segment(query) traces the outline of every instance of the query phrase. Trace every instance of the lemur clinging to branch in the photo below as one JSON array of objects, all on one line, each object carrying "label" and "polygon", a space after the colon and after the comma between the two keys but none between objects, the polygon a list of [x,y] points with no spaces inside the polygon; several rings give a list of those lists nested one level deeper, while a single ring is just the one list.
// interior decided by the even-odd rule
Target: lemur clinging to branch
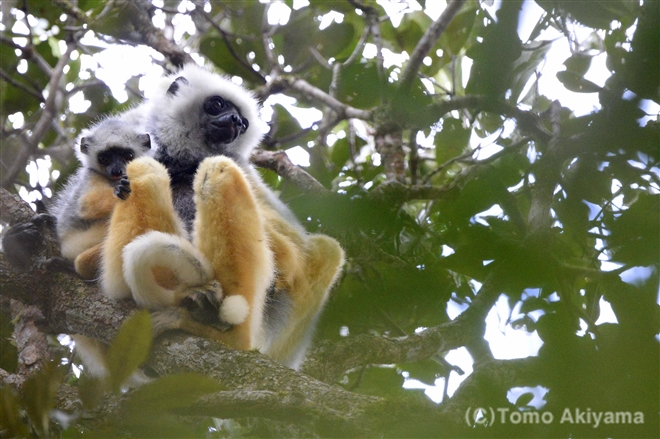
[{"label": "lemur clinging to branch", "polygon": [[[335,240],[327,236],[307,233],[291,212],[261,180],[257,172],[249,163],[249,156],[267,130],[258,117],[259,106],[252,94],[229,80],[195,65],[188,65],[169,79],[167,88],[141,107],[147,131],[159,146],[154,159],[145,157],[131,162],[126,169],[132,193],[126,199],[117,203],[111,219],[108,236],[103,247],[102,286],[107,295],[116,298],[132,296],[141,304],[148,307],[179,304],[186,299],[185,290],[167,287],[167,278],[180,279],[193,274],[184,267],[194,267],[194,260],[209,261],[213,277],[221,286],[226,298],[243,297],[248,303],[247,319],[227,332],[210,331],[207,335],[240,349],[257,349],[286,364],[297,367],[310,340],[314,325],[343,264],[344,252]],[[155,247],[171,249],[167,261],[159,257]]]}]

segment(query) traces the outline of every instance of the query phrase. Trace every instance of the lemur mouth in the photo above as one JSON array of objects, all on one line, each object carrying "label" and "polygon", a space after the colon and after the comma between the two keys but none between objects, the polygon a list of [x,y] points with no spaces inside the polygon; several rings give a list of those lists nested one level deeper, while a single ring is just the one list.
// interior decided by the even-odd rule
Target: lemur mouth
[{"label": "lemur mouth", "polygon": [[210,139],[213,143],[225,143],[225,144],[233,142],[241,134],[240,130],[234,124],[223,121],[211,122],[212,128],[209,132],[208,135]]}]

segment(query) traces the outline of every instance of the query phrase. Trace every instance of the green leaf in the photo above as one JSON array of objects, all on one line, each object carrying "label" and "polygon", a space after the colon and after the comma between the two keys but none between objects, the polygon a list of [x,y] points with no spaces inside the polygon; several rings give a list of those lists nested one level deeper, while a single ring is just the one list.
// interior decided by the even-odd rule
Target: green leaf
[{"label": "green leaf", "polygon": [[443,48],[445,48],[453,55],[458,55],[467,41],[477,17],[477,6],[466,8],[457,14],[451,22],[441,37],[440,42]]},{"label": "green leaf", "polygon": [[310,58],[309,47],[319,41],[320,35],[318,25],[313,18],[313,9],[309,8],[302,8],[297,10],[292,11],[289,21],[286,25],[279,27],[273,40],[276,46],[276,50],[284,57],[285,63],[293,66],[297,66],[306,62]]},{"label": "green leaf", "polygon": [[566,70],[575,74],[579,76],[584,76],[589,69],[591,64],[592,56],[584,53],[576,53],[571,56],[564,61],[564,65],[566,66]]},{"label": "green leaf", "polygon": [[401,396],[405,390],[401,389],[404,382],[404,377],[395,368],[372,366],[363,372],[359,386],[354,391],[363,394],[378,396],[388,396],[393,397],[397,395]]},{"label": "green leaf", "polygon": [[25,382],[21,390],[21,399],[22,405],[25,409],[30,420],[37,430],[43,433],[47,436],[49,431],[49,421],[50,411],[55,408],[55,398],[64,376],[64,372],[54,360],[44,365],[44,368],[32,374]]},{"label": "green leaf", "polygon": [[562,10],[569,13],[579,22],[588,27],[608,30],[612,22],[616,20],[623,22],[629,22],[632,15],[624,0],[593,0],[585,1],[563,0],[536,0],[537,3],[547,11],[551,12],[554,7],[558,7]]},{"label": "green leaf", "polygon": [[303,130],[297,119],[293,117],[289,111],[285,107],[280,104],[275,104],[273,108],[275,112],[273,122],[276,127],[276,129],[273,135],[276,140],[280,141],[284,138],[298,133]]},{"label": "green leaf", "polygon": [[124,321],[108,350],[107,357],[107,363],[111,389],[116,392],[125,381],[148,357],[152,341],[152,327],[150,314],[147,310],[143,310],[136,313]]},{"label": "green leaf", "polygon": [[83,373],[78,383],[79,395],[84,407],[89,410],[95,409],[101,401],[106,391],[107,383],[102,378],[90,376],[90,374]]},{"label": "green leaf", "polygon": [[149,411],[158,412],[170,411],[174,409],[187,407],[203,395],[216,392],[222,390],[222,386],[215,380],[209,377],[192,373],[181,373],[183,374],[166,375],[139,387],[132,393],[126,402],[128,413]]},{"label": "green leaf", "polygon": [[534,393],[530,392],[528,393],[524,393],[518,397],[515,403],[516,407],[524,407],[529,406],[530,402],[534,399]]},{"label": "green leaf", "polygon": [[339,169],[344,166],[350,157],[350,147],[349,143],[348,138],[345,138],[337,140],[330,150],[330,159],[333,164]]},{"label": "green leaf", "polygon": [[660,254],[660,213],[660,195],[650,195],[646,193],[640,193],[637,201],[610,224],[611,236],[607,239],[614,250],[613,260],[637,266],[647,266],[658,263],[658,258]]},{"label": "green leaf", "polygon": [[444,163],[448,160],[461,154],[466,150],[471,133],[470,128],[464,128],[461,120],[452,118],[443,119],[442,130],[436,134],[434,141],[436,157],[436,161],[439,165]]},{"label": "green leaf", "polygon": [[447,368],[430,358],[416,362],[400,365],[401,368],[409,373],[409,378],[419,380],[419,381],[428,385],[434,385],[436,379],[447,374]]},{"label": "green leaf", "polygon": [[219,68],[228,75],[252,78],[254,74],[253,70],[237,60],[233,53],[229,49],[226,42],[222,38],[216,37],[203,38],[199,48],[200,53],[204,55],[210,60]]},{"label": "green leaf", "polygon": [[25,422],[21,417],[21,408],[18,396],[10,386],[6,385],[2,385],[0,388],[0,428],[7,437],[29,437],[29,432],[28,427]]},{"label": "green leaf", "polygon": [[512,84],[511,100],[518,103],[521,94],[529,79],[536,70],[539,65],[545,58],[552,45],[547,41],[542,41],[539,43],[529,44],[525,45],[520,57],[514,62]]},{"label": "green leaf", "polygon": [[518,59],[522,52],[522,43],[517,32],[519,15],[522,1],[510,0],[502,3],[502,7],[498,10],[497,15],[498,21],[490,23],[487,27],[481,44],[476,44],[467,51],[467,55],[474,60],[470,73],[470,77],[466,89],[466,94],[482,94],[492,97],[501,97],[510,88],[514,61]]},{"label": "green leaf", "polygon": [[525,299],[520,307],[520,313],[527,314],[528,312],[535,311],[538,309],[546,309],[549,303],[539,297],[529,297]]},{"label": "green leaf", "polygon": [[333,22],[331,25],[321,31],[318,36],[317,50],[327,59],[335,57],[346,50],[350,46],[347,56],[350,54],[355,45],[350,43],[352,42],[356,43],[355,37],[356,33],[353,24],[346,22],[339,23]]},{"label": "green leaf", "polygon": [[562,71],[557,73],[557,77],[560,82],[569,90],[578,93],[593,93],[598,92],[603,89],[596,84],[586,79],[581,76],[569,71]]},{"label": "green leaf", "polygon": [[359,108],[369,108],[374,106],[381,102],[380,98],[385,88],[378,74],[375,63],[370,63],[366,65],[353,64],[343,70],[341,76],[337,92],[337,98],[341,101],[349,105]]},{"label": "green leaf", "polygon": [[167,375],[139,387],[128,396],[125,405],[124,415],[116,421],[118,430],[131,432],[133,437],[203,437],[205,432],[195,423],[191,424],[182,421],[180,417],[173,412],[188,407],[204,395],[222,390],[220,384],[212,378],[190,373]]}]

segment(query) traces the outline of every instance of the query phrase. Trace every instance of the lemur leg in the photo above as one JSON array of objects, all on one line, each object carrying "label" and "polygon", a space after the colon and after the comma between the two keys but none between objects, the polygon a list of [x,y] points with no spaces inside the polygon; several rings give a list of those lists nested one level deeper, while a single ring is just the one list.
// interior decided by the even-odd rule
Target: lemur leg
[{"label": "lemur leg", "polygon": [[[213,281],[213,271],[208,261],[192,244],[187,238],[169,233],[152,230],[139,236],[125,246],[123,250],[123,277],[130,289],[136,302],[141,305],[153,308],[161,308],[167,306],[177,305],[190,294],[198,294],[193,291],[188,292],[187,288],[191,286],[197,287]],[[208,288],[209,297],[205,299],[199,298],[208,302],[199,303],[215,308],[216,319],[222,293],[218,285],[217,292],[212,287]],[[193,302],[197,302],[196,298],[190,298]]]},{"label": "lemur leg", "polygon": [[98,244],[81,253],[74,259],[74,266],[77,273],[85,279],[94,279],[97,275],[101,262],[102,244]]},{"label": "lemur leg", "polygon": [[220,335],[222,341],[234,348],[245,349],[260,348],[263,342],[263,312],[267,291],[272,282],[274,274],[274,266],[273,257],[265,230],[260,206],[244,173],[237,164],[227,157],[220,156],[205,159],[201,164],[194,180],[196,215],[194,226],[193,242],[196,248],[204,254],[213,267],[215,278],[221,285],[227,299],[237,296],[244,297],[249,307],[246,319],[231,330]]},{"label": "lemur leg", "polygon": [[311,341],[314,325],[329,296],[329,292],[336,280],[344,263],[344,252],[336,240],[324,235],[312,235],[307,238],[307,246],[303,271],[299,273],[287,293],[291,301],[291,309],[287,321],[264,352],[271,357],[294,368],[299,366],[305,351]]},{"label": "lemur leg", "polygon": [[[131,193],[126,200],[118,200],[112,214],[107,237],[104,242],[103,247],[101,283],[103,291],[110,297],[117,299],[131,297],[131,291],[123,276],[123,251],[126,246],[137,237],[151,230],[155,230],[174,235],[183,235],[181,222],[175,213],[169,188],[170,180],[166,168],[151,157],[141,157],[129,163],[126,172],[131,185]],[[141,304],[151,306],[150,297],[145,297]]]}]

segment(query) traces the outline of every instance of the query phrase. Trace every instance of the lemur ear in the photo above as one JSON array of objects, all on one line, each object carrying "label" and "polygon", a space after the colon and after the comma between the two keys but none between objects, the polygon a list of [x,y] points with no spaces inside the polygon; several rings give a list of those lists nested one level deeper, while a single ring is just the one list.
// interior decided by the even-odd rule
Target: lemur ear
[{"label": "lemur ear", "polygon": [[168,89],[167,92],[168,95],[175,96],[179,89],[181,84],[188,85],[189,83],[187,79],[183,77],[177,77],[172,83]]},{"label": "lemur ear", "polygon": [[144,133],[146,134],[139,134],[137,137],[140,144],[144,150],[148,150],[151,149],[151,142],[149,134]]},{"label": "lemur ear", "polygon": [[80,151],[84,154],[88,154],[89,150],[90,143],[90,139],[86,137],[82,137],[80,140]]}]

